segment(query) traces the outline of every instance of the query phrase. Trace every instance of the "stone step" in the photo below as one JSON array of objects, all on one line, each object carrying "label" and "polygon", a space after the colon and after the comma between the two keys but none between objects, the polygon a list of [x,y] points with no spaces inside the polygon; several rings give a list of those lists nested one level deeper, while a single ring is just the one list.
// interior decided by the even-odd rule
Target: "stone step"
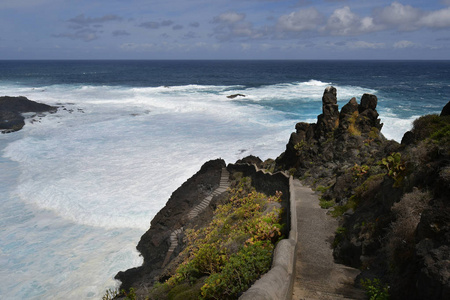
[{"label": "stone step", "polygon": [[300,280],[302,289],[313,292],[324,294],[337,294],[343,297],[358,299],[365,294],[364,291],[361,290],[352,286],[340,286],[340,287],[324,285],[323,283],[317,282],[313,282],[305,280]]}]

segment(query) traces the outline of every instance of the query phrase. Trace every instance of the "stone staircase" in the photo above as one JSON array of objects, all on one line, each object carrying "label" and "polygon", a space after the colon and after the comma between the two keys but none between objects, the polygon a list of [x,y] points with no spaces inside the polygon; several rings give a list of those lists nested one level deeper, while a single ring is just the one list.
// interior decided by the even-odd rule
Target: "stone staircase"
[{"label": "stone staircase", "polygon": [[214,190],[211,194],[204,198],[202,202],[193,208],[188,214],[188,216],[189,220],[193,219],[207,207],[208,207],[213,197],[219,195],[227,190],[229,186],[229,173],[226,168],[222,168],[220,183],[218,188]]},{"label": "stone staircase", "polygon": [[[208,207],[213,197],[221,194],[227,190],[229,186],[229,173],[226,168],[222,168],[220,182],[219,187],[214,190],[211,194],[207,196],[196,206],[188,213],[188,219],[191,220],[198,216],[200,213]],[[161,268],[164,268],[170,260],[172,254],[175,249],[178,245],[178,235],[183,232],[183,227],[171,232],[170,239],[170,246],[167,253]]]}]

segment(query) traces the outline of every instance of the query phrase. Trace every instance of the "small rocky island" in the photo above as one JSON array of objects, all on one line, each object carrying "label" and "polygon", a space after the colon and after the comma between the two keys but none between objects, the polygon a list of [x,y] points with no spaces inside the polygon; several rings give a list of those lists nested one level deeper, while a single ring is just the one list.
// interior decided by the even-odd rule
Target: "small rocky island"
[{"label": "small rocky island", "polygon": [[22,113],[33,112],[39,113],[48,112],[55,112],[57,108],[55,107],[33,101],[26,98],[22,96],[16,97],[2,96],[0,99],[0,131],[3,133],[7,133],[17,131],[23,128],[25,124],[25,119]]},{"label": "small rocky island", "polygon": [[[315,190],[320,197],[320,205],[331,217],[340,220],[332,245],[335,261],[359,269],[361,273],[355,282],[355,286],[365,286],[393,299],[450,299],[450,172],[450,102],[445,106],[440,115],[427,115],[416,120],[412,130],[405,133],[401,143],[387,139],[381,134],[382,125],[376,110],[378,100],[375,95],[363,94],[359,104],[354,97],[339,111],[337,103],[337,90],[333,87],[327,87],[324,92],[322,100],[322,114],[318,116],[317,123],[297,123],[286,147],[286,151],[275,160],[270,159],[263,162],[258,157],[250,156],[228,166],[220,159],[205,163],[201,170],[174,192],[164,208],[152,220],[150,228],[142,237],[137,247],[144,258],[143,266],[118,273],[116,277],[122,282],[122,288],[126,290],[133,288],[133,292],[145,298],[154,284],[168,279],[181,262],[177,257],[186,246],[183,230],[187,228],[201,228],[211,220],[218,205],[227,201],[228,192],[220,188],[238,175],[250,177],[257,190],[272,194],[282,190],[287,196],[290,190],[281,174],[290,174]],[[287,218],[289,207],[285,199],[282,203],[285,212],[283,218]],[[192,210],[199,206],[203,207],[192,219]],[[266,171],[258,173],[258,168]]]}]

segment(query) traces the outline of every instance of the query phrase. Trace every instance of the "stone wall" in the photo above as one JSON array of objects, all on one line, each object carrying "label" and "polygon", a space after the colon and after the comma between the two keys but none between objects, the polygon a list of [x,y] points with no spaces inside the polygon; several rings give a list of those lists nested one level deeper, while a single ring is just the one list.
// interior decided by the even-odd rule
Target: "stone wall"
[{"label": "stone wall", "polygon": [[289,197],[289,208],[288,213],[290,221],[289,237],[280,241],[275,248],[272,265],[271,269],[250,287],[238,300],[252,300],[256,299],[265,300],[291,300],[295,276],[295,271],[297,240],[297,221],[295,201],[295,196],[293,186],[293,180],[292,175],[289,179],[284,175],[283,175],[287,180],[290,188]]}]

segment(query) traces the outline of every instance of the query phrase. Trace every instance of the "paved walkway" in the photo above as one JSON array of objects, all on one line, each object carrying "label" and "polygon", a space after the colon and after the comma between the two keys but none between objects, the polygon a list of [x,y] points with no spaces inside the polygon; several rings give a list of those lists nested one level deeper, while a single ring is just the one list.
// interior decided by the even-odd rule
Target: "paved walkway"
[{"label": "paved walkway", "polygon": [[297,201],[298,235],[298,244],[296,268],[296,276],[293,291],[293,300],[308,300],[317,299],[321,300],[336,299],[366,299],[364,292],[358,289],[353,286],[355,278],[359,273],[359,270],[335,263],[333,259],[332,250],[332,245],[335,231],[338,226],[338,221],[326,214],[326,210],[320,208],[318,197],[309,187],[304,187],[297,179],[294,182]]}]

